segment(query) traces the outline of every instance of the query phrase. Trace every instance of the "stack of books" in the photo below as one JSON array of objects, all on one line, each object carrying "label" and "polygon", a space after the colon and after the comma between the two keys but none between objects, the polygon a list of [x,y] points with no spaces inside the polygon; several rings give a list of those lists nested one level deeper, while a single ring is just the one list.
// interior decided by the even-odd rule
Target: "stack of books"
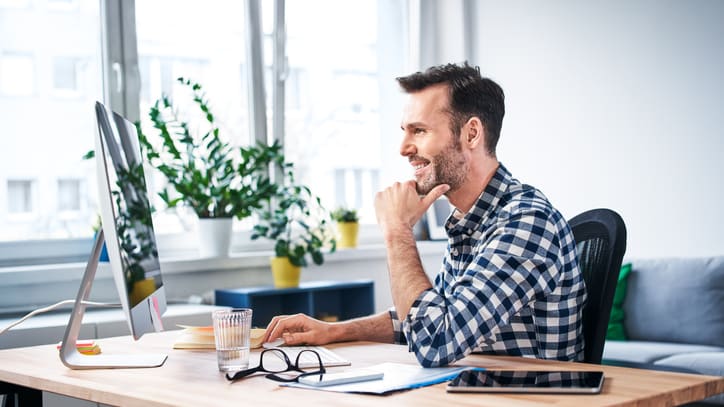
[{"label": "stack of books", "polygon": [[215,342],[213,328],[212,326],[179,326],[183,329],[180,336],[176,340],[173,345],[173,349],[215,349]]},{"label": "stack of books", "polygon": [[[173,349],[215,349],[215,341],[214,337],[213,326],[192,326],[178,325],[183,329],[180,336],[174,341]],[[261,341],[265,333],[265,329],[252,328],[251,333],[250,347],[253,349],[261,347]]]},{"label": "stack of books", "polygon": [[[76,340],[76,349],[81,353],[87,355],[96,355],[101,353],[101,350],[98,344],[93,340]],[[62,345],[62,342],[59,342],[56,347],[60,349]]]}]

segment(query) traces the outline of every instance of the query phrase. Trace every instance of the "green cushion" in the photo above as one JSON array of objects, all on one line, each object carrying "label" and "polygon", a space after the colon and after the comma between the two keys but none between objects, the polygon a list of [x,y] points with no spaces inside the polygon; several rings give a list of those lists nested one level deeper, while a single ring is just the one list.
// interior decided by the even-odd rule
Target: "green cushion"
[{"label": "green cushion", "polygon": [[625,299],[627,286],[627,278],[632,268],[632,263],[628,263],[621,266],[613,301],[611,313],[608,326],[606,340],[626,340],[626,338],[623,324],[624,318],[623,304]]}]

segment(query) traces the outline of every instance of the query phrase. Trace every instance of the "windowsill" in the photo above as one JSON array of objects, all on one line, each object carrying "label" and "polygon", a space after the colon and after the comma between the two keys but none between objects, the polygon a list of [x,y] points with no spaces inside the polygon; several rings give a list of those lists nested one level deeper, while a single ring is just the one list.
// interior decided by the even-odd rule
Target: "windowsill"
[{"label": "windowsill", "polygon": [[[214,270],[239,270],[263,267],[269,267],[269,259],[274,253],[270,251],[256,251],[250,252],[233,253],[228,257],[206,258],[188,258],[174,257],[168,260],[161,260],[163,274],[179,274],[200,272]],[[41,283],[46,284],[55,282],[76,281],[81,277],[86,265],[84,262],[28,266],[19,266],[0,268],[0,282],[20,285]],[[379,259],[386,259],[386,250],[383,244],[367,244],[354,249],[340,249],[334,253],[325,255],[325,262],[330,264],[360,260]],[[417,245],[420,255],[439,253],[444,250],[447,241],[418,241]],[[107,263],[100,263],[96,278],[111,278],[111,274]]]}]

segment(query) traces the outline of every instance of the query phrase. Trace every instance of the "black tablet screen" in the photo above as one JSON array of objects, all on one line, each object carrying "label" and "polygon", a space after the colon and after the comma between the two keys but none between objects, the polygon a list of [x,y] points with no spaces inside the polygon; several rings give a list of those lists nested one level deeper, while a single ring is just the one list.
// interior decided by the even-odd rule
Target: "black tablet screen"
[{"label": "black tablet screen", "polygon": [[468,370],[462,372],[448,384],[448,391],[475,391],[514,392],[518,391],[529,392],[554,392],[599,393],[603,382],[603,372],[597,371],[588,372],[582,371],[530,371]]}]

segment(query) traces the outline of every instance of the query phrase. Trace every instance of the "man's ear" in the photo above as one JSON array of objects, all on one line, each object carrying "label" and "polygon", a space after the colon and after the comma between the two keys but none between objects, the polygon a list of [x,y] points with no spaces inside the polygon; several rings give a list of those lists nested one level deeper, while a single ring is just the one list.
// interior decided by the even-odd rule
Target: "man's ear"
[{"label": "man's ear", "polygon": [[474,149],[479,146],[484,146],[484,126],[481,121],[477,116],[473,116],[467,121],[462,130],[463,140],[462,140],[470,149]]}]

